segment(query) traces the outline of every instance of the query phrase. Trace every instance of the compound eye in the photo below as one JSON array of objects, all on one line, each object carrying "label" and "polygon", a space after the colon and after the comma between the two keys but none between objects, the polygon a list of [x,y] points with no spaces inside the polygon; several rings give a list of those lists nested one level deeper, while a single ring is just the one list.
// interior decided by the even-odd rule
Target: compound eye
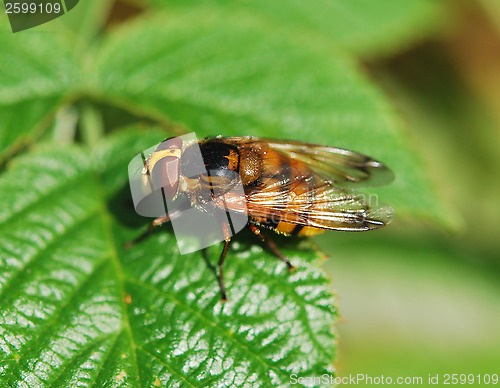
[{"label": "compound eye", "polygon": [[151,172],[151,177],[153,184],[155,190],[163,189],[167,198],[174,198],[178,188],[179,178],[179,158],[176,156],[165,156],[158,160],[157,160]]},{"label": "compound eye", "polygon": [[161,143],[149,158],[148,165],[153,185],[154,191],[163,189],[167,198],[174,198],[178,188],[179,178],[179,168],[182,149],[182,139],[177,137],[173,138],[167,139]]},{"label": "compound eye", "polygon": [[173,138],[168,138],[161,142],[158,146],[155,152],[160,151],[171,149],[178,149],[178,150],[182,149],[182,145],[183,143],[181,138],[177,137],[171,137]]}]

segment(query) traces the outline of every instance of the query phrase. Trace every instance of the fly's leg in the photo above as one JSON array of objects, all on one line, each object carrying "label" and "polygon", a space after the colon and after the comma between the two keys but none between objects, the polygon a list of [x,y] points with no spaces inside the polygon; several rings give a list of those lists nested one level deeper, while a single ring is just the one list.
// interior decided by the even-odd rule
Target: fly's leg
[{"label": "fly's leg", "polygon": [[219,286],[221,294],[221,298],[223,302],[227,300],[227,295],[225,286],[224,281],[224,273],[223,266],[227,255],[227,251],[231,240],[231,236],[230,227],[227,220],[221,221],[221,229],[224,236],[224,246],[218,261],[218,272],[217,274]]},{"label": "fly's leg", "polygon": [[268,248],[276,257],[285,262],[290,272],[292,272],[296,267],[292,265],[288,258],[280,251],[272,240],[267,239],[262,235],[261,231],[258,227],[253,224],[248,224],[248,227],[253,234],[258,238],[259,238],[261,242],[265,244]]},{"label": "fly's leg", "polygon": [[226,289],[224,283],[224,278],[223,265],[226,257],[229,244],[231,240],[230,238],[226,238],[224,242],[224,246],[219,259],[218,264],[218,281],[221,294],[221,297],[222,301],[227,301],[227,296]]},{"label": "fly's leg", "polygon": [[125,246],[126,249],[130,249],[131,247],[147,238],[153,231],[156,227],[160,226],[170,221],[170,217],[169,216],[165,216],[163,217],[159,217],[152,221],[147,230],[143,233],[133,240],[126,243]]}]

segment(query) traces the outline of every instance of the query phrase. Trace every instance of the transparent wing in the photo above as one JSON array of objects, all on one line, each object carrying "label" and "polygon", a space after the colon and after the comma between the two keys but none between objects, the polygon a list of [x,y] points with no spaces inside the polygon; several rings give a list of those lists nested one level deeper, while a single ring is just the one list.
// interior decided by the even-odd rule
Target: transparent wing
[{"label": "transparent wing", "polygon": [[390,183],[394,178],[393,172],[383,164],[365,155],[355,152],[339,148],[305,143],[293,141],[285,141],[270,139],[265,139],[250,137],[241,137],[237,138],[225,138],[226,141],[230,141],[236,144],[248,146],[263,149],[272,149],[281,152],[293,160],[297,160],[307,164],[309,168],[324,180],[332,182],[339,186],[348,186],[352,184],[356,184],[356,186],[376,186]]},{"label": "transparent wing", "polygon": [[249,215],[258,220],[278,222],[282,221],[290,223],[324,229],[355,231],[363,231],[375,229],[385,226],[392,220],[393,214],[392,208],[385,206],[380,206],[376,203],[370,204],[366,198],[377,199],[359,194],[351,193],[334,186],[330,183],[316,180],[315,187],[311,187],[299,194],[297,188],[303,185],[304,181],[276,182],[247,194],[247,207]]}]

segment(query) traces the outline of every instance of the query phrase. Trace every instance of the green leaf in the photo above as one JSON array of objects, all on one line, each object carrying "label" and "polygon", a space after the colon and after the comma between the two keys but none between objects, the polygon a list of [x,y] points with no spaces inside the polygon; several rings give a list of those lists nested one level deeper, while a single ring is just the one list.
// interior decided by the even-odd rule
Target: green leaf
[{"label": "green leaf", "polygon": [[14,34],[7,29],[7,21],[4,15],[0,16],[3,26],[0,30],[0,50],[2,54],[0,58],[0,164],[8,152],[20,144],[33,140],[41,131],[47,127],[57,108],[63,99],[78,82],[79,69],[65,39],[53,30],[46,30]]},{"label": "green leaf", "polygon": [[103,28],[108,17],[114,1],[112,0],[86,0],[80,2],[72,9],[68,13],[51,23],[51,27],[56,24],[65,29],[64,33],[67,34],[72,42],[72,47],[75,53],[83,57],[85,56],[87,47],[91,44],[98,34]]},{"label": "green leaf", "polygon": [[269,24],[246,14],[234,19],[203,8],[203,11],[178,11],[143,19],[118,31],[105,41],[96,61],[97,78],[94,83],[95,93],[128,109],[143,113],[164,121],[177,123],[201,136],[222,134],[239,136],[246,135],[304,140],[352,149],[372,156],[386,163],[395,171],[397,179],[388,189],[380,190],[382,201],[393,205],[399,214],[438,221],[446,225],[453,224],[453,219],[444,208],[431,189],[416,158],[416,152],[408,144],[403,131],[399,128],[393,111],[383,95],[358,72],[356,65],[339,51],[314,41],[281,34]]},{"label": "green leaf", "polygon": [[308,35],[312,38],[325,40],[335,47],[341,47],[361,57],[387,55],[403,48],[434,31],[441,25],[444,12],[442,4],[432,0],[388,0],[384,1],[362,0],[332,0],[328,1],[320,0],[307,1],[297,0],[277,0],[273,1],[259,0],[254,0],[250,2],[241,2],[213,0],[197,1],[175,0],[151,0],[153,3],[171,8],[176,6],[190,7],[203,5],[221,10],[234,10],[256,14],[269,22],[280,26],[299,35]]},{"label": "green leaf", "polygon": [[336,43],[359,56],[375,56],[386,55],[406,47],[415,41],[433,32],[441,25],[444,12],[442,4],[432,0],[391,0],[383,1],[361,0],[322,2],[327,8],[321,7],[311,7],[311,4],[295,0],[297,7],[297,14],[314,26]]},{"label": "green leaf", "polygon": [[0,385],[55,386],[75,386],[81,384],[100,386],[138,386],[169,385],[194,386],[241,385],[264,386],[288,384],[291,372],[306,377],[331,372],[335,346],[331,327],[336,313],[327,278],[317,266],[318,256],[309,244],[285,246],[284,251],[299,268],[291,275],[282,262],[252,243],[245,235],[239,237],[227,260],[226,273],[229,301],[221,303],[217,282],[211,267],[217,260],[221,247],[209,248],[207,262],[200,253],[179,256],[171,229],[165,228],[129,250],[123,250],[124,243],[139,234],[147,221],[135,214],[130,202],[127,179],[128,159],[165,135],[159,131],[137,132],[122,132],[91,152],[75,147],[60,149],[52,145],[40,146],[32,153],[15,159],[0,179],[0,348]]}]

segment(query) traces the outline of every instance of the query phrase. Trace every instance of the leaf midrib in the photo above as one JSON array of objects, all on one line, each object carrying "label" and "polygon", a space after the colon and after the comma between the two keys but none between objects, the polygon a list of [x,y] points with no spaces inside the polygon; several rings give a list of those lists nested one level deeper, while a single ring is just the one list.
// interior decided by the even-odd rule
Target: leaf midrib
[{"label": "leaf midrib", "polygon": [[100,206],[100,212],[102,216],[103,224],[108,243],[108,253],[112,263],[116,271],[117,283],[120,288],[119,292],[121,304],[122,316],[122,328],[126,333],[129,338],[131,347],[131,355],[133,358],[133,364],[136,369],[137,383],[139,388],[142,387],[140,375],[140,370],[137,357],[137,346],[131,328],[127,305],[124,299],[126,293],[125,290],[125,277],[122,265],[116,249],[117,243],[113,235],[111,216],[105,202],[105,198],[106,198],[104,186],[100,177],[96,174],[94,174],[94,181],[98,190],[101,199]]}]

